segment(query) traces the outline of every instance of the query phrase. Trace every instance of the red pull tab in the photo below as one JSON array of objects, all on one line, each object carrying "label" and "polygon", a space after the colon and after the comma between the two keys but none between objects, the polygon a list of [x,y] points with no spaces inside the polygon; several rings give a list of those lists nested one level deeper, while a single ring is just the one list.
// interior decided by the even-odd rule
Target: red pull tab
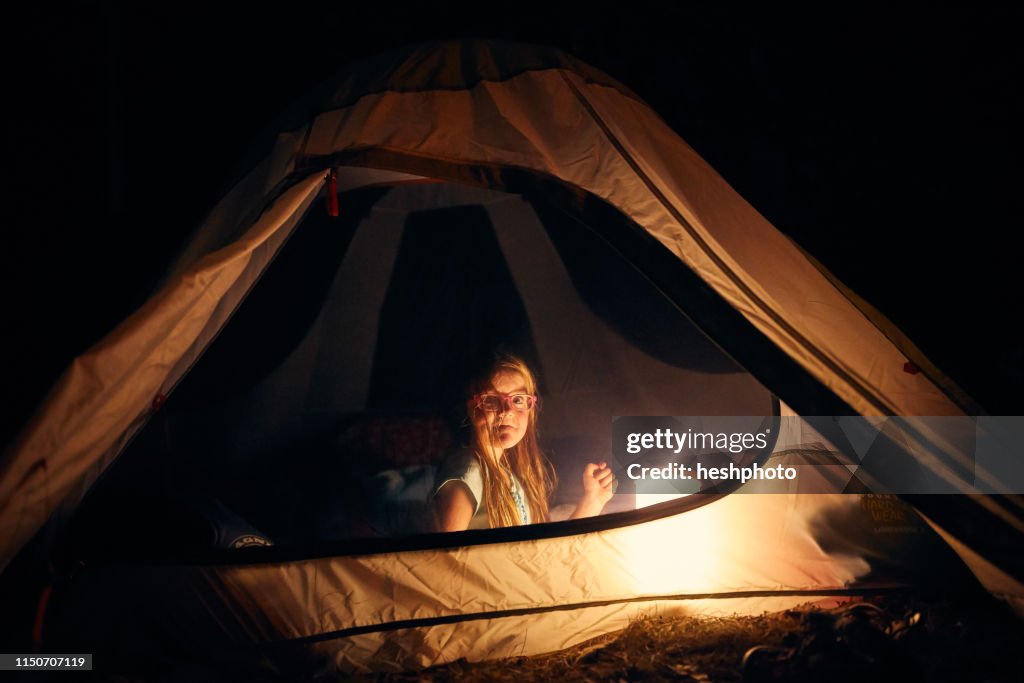
[{"label": "red pull tab", "polygon": [[53,584],[47,584],[43,589],[37,603],[35,618],[33,623],[32,636],[32,641],[34,652],[38,653],[42,651],[44,626],[47,607],[53,592]]},{"label": "red pull tab", "polygon": [[904,364],[903,369],[906,373],[914,375],[921,372],[920,368],[915,364],[909,361]]},{"label": "red pull tab", "polygon": [[152,402],[152,408],[154,412],[160,410],[163,406],[166,401],[167,396],[162,393],[157,393],[154,398]]},{"label": "red pull tab", "polygon": [[337,187],[337,172],[335,168],[331,168],[327,180],[327,212],[330,217],[339,217],[339,209]]}]

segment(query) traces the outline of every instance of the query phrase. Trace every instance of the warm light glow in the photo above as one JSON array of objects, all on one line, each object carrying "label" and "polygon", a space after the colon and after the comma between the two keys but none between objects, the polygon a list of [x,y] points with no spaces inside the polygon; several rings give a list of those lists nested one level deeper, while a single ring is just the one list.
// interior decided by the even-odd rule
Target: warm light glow
[{"label": "warm light glow", "polygon": [[[841,495],[753,494],[733,494],[690,511],[629,528],[620,540],[630,585],[622,588],[646,595],[677,595],[758,590],[803,590],[813,586],[840,588],[866,573],[869,567],[860,557],[828,556],[817,544],[810,522],[832,513],[858,514],[858,497]],[[654,501],[647,497],[641,505]]]},{"label": "warm light glow", "polygon": [[[638,509],[665,502],[683,498],[699,491],[699,484],[695,481],[674,481],[670,484],[664,481],[638,480],[636,484],[635,508]],[[670,487],[677,490],[670,492],[664,490]]]},{"label": "warm light glow", "polygon": [[[640,594],[672,594],[696,591],[698,587],[717,583],[722,555],[717,548],[727,530],[722,528],[723,519],[718,515],[706,513],[713,504],[688,512],[634,527],[624,539],[624,549],[629,559],[633,585],[629,588]],[[638,507],[680,498],[690,494],[641,494],[637,495]]]},{"label": "warm light glow", "polygon": [[648,507],[657,504],[686,497],[691,493],[642,493],[638,492],[635,497],[635,508],[638,509]]}]

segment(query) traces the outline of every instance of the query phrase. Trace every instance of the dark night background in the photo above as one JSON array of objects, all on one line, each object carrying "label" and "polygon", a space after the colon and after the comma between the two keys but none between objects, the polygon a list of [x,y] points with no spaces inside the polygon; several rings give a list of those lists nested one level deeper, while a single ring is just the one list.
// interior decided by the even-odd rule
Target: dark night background
[{"label": "dark night background", "polygon": [[1016,331],[1024,293],[1019,285],[1022,41],[1022,9],[831,10],[820,14],[764,8],[751,13],[635,0],[627,3],[477,4],[447,13],[427,4],[411,8],[388,3],[334,3],[331,10],[305,3],[184,9],[181,4],[85,2],[30,5],[19,20],[8,22],[4,52],[7,125],[4,146],[9,196],[4,219],[3,283],[5,359],[0,432],[4,445],[73,356],[92,344],[142,301],[174,252],[221,195],[246,147],[294,98],[353,59],[412,42],[444,38],[490,37],[553,45],[567,50],[635,90],[754,206],[892,320],[991,414],[1024,414],[1024,345]]}]

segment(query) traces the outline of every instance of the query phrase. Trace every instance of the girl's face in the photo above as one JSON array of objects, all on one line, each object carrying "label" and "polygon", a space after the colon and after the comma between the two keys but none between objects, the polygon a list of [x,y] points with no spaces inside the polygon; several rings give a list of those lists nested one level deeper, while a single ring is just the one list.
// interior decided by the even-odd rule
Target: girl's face
[{"label": "girl's face", "polygon": [[[502,407],[496,411],[487,411],[477,407],[475,412],[479,426],[485,426],[493,434],[496,441],[504,449],[512,448],[520,442],[525,435],[530,420],[530,410],[517,410],[511,405],[512,401],[502,400]],[[501,370],[492,377],[491,386],[483,393],[503,399],[510,396],[528,394],[525,378],[518,372],[510,370]]]}]

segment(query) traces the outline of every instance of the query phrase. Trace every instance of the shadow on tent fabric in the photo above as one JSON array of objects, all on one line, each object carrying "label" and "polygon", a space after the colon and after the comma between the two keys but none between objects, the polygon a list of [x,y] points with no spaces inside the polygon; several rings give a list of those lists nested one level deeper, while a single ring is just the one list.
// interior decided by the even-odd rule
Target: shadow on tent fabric
[{"label": "shadow on tent fabric", "polygon": [[529,320],[485,209],[479,206],[466,206],[411,213],[407,218],[382,309],[367,404],[367,412],[384,411],[447,412],[461,405],[464,381],[499,348],[513,349],[533,367],[538,367]]}]

